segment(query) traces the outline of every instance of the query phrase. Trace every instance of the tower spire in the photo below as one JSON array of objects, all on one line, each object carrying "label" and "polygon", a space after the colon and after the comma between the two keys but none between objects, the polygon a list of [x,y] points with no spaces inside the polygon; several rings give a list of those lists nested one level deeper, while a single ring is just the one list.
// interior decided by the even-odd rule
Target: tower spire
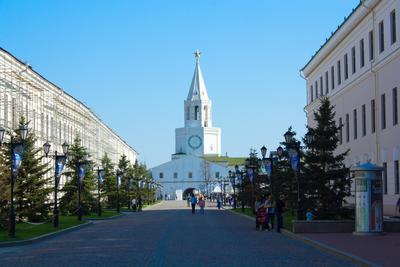
[{"label": "tower spire", "polygon": [[202,73],[200,67],[199,60],[202,54],[198,48],[194,53],[196,61],[196,64],[194,73],[187,100],[188,101],[202,100],[205,101],[209,100],[206,87]]}]

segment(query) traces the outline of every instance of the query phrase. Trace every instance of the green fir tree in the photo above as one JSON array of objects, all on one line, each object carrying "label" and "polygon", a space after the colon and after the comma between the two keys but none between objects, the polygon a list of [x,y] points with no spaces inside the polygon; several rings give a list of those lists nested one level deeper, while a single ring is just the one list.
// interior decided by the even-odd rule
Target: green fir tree
[{"label": "green fir tree", "polygon": [[69,149],[69,154],[67,164],[67,171],[64,173],[68,179],[61,191],[63,194],[60,201],[60,210],[62,214],[76,214],[78,210],[78,167],[81,162],[85,163],[85,176],[82,182],[81,189],[81,196],[82,214],[86,214],[92,211],[97,211],[97,199],[93,192],[97,192],[97,174],[94,173],[93,168],[93,163],[90,159],[90,155],[85,147],[82,146],[80,137],[76,136],[72,145]]},{"label": "green fir tree", "polygon": [[316,128],[308,128],[309,132],[313,137],[313,141],[307,143],[306,137],[303,141],[307,144],[308,150],[305,154],[305,162],[303,170],[305,179],[303,186],[303,191],[306,196],[302,204],[305,209],[314,210],[317,218],[322,219],[333,219],[346,217],[348,213],[343,206],[346,197],[350,195],[350,180],[349,171],[344,164],[344,159],[348,152],[340,153],[334,153],[338,145],[339,139],[338,135],[341,127],[336,125],[334,119],[335,115],[334,108],[330,103],[329,98],[322,98],[318,111],[314,113],[316,124]]}]

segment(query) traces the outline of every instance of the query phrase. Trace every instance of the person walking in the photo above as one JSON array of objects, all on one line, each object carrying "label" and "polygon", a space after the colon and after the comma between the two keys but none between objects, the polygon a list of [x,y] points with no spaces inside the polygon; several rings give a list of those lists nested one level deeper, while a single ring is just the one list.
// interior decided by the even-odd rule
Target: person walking
[{"label": "person walking", "polygon": [[201,196],[199,199],[198,205],[200,208],[200,214],[204,215],[205,201]]},{"label": "person walking", "polygon": [[187,207],[189,207],[190,206],[191,198],[190,194],[188,194],[187,197]]},{"label": "person walking", "polygon": [[265,230],[266,212],[266,204],[265,206],[266,201],[264,196],[260,199],[256,197],[255,204],[256,225],[256,230],[260,230],[260,227],[262,227],[262,230]]},{"label": "person walking", "polygon": [[136,212],[137,210],[137,202],[136,198],[133,198],[132,201],[132,206],[133,212]]},{"label": "person walking", "polygon": [[273,230],[274,228],[275,210],[275,203],[271,194],[270,195],[269,193],[268,198],[266,201],[267,215],[266,224],[265,226],[268,231]]},{"label": "person walking", "polygon": [[396,204],[396,210],[395,215],[397,212],[400,216],[400,197],[399,197]]},{"label": "person walking", "polygon": [[191,198],[191,204],[192,210],[192,214],[195,214],[195,210],[197,202],[197,199],[195,195],[193,194]]},{"label": "person walking", "polygon": [[138,208],[138,212],[142,212],[142,198],[139,194],[139,197],[137,201]]},{"label": "person walking", "polygon": [[218,208],[220,211],[222,204],[222,194],[218,194],[217,203]]},{"label": "person walking", "polygon": [[277,200],[275,204],[275,214],[277,218],[277,232],[279,233],[282,231],[279,229],[283,228],[283,215],[285,208],[285,203],[283,200],[283,196],[280,196]]}]

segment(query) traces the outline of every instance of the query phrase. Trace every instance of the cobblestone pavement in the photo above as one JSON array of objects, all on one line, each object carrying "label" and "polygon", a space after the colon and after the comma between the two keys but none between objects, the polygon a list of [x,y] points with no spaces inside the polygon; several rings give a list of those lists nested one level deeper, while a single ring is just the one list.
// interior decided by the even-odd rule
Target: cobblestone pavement
[{"label": "cobblestone pavement", "polygon": [[125,216],[112,220],[100,222],[85,228],[34,244],[20,247],[0,248],[0,266],[7,266],[253,266],[352,266],[350,262],[318,250],[304,243],[276,233],[255,231],[254,225],[250,220],[223,210],[217,210],[212,207],[206,208],[205,215],[196,214],[192,215],[185,202],[166,201],[149,208],[141,213],[131,213]]}]

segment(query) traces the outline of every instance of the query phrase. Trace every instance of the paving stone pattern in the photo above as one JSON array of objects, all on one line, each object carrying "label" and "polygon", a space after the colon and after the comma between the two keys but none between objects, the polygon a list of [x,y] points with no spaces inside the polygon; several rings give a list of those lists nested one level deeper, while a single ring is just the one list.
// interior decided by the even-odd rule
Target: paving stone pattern
[{"label": "paving stone pattern", "polygon": [[131,213],[127,215],[113,220],[98,222],[91,226],[41,242],[21,247],[0,248],[0,266],[220,266],[352,266],[351,262],[334,256],[316,249],[304,243],[276,233],[255,231],[254,223],[247,219],[224,210],[218,210],[214,207],[207,207],[204,217],[198,213],[192,216],[190,208],[186,207],[186,202],[166,201],[149,208],[141,213]]}]

